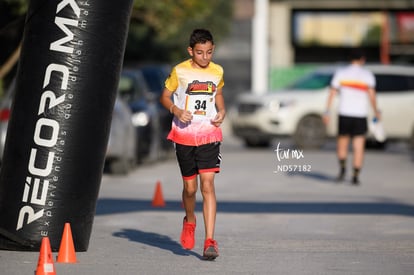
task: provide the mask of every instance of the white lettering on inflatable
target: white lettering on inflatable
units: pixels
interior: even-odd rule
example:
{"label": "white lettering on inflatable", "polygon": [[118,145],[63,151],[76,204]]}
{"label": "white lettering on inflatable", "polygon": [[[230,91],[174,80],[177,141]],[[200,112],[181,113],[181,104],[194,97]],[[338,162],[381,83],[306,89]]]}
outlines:
{"label": "white lettering on inflatable", "polygon": [[[74,37],[73,33],[69,29],[66,25],[74,26],[78,26],[78,20],[70,19],[57,16],[55,18],[55,23],[66,35],[66,36],[50,44],[50,50],[57,51],[71,54],[73,51],[73,47],[63,46],[63,44],[72,41]],[[80,14],[80,8],[74,0],[63,0],[57,5],[56,14],[57,14],[64,8],[69,5],[77,17],[79,18]]]}
{"label": "white lettering on inflatable", "polygon": [[51,50],[68,53],[70,54],[73,53],[73,47],[65,46],[61,45],[63,44],[73,40],[74,35],[73,34],[66,26],[67,25],[76,26],[78,25],[78,21],[76,20],[59,17],[55,17],[55,23],[66,35],[66,37],[64,37],[52,43],[51,42],[50,48]]}
{"label": "white lettering on inflatable", "polygon": [[53,64],[52,62],[46,69],[44,81],[43,86],[44,89],[50,82],[52,72],[61,72],[63,75],[61,86],[61,88],[66,90],[67,88],[68,81],[69,77],[69,70],[66,66],[58,64]]}
{"label": "white lettering on inflatable", "polygon": [[79,19],[80,13],[80,9],[78,5],[75,1],[76,0],[63,0],[57,5],[56,14],[57,14],[69,4],[71,7],[73,11]]}
{"label": "white lettering on inflatable", "polygon": [[36,148],[32,148],[31,151],[28,168],[30,173],[33,175],[44,177],[48,176],[52,170],[53,161],[55,153],[53,152],[48,152],[48,158],[45,167],[41,168],[35,166],[36,164],[36,159],[38,150]]}
{"label": "white lettering on inflatable", "polygon": [[49,181],[44,179],[41,191],[40,198],[38,198],[39,191],[40,179],[36,178],[35,177],[32,194],[31,201],[34,204],[41,205],[45,205],[47,194],[48,187],[49,185]]}
{"label": "white lettering on inflatable", "polygon": [[22,201],[25,202],[27,202],[29,194],[31,181],[31,177],[26,177],[26,180],[24,190],[23,197]]}
{"label": "white lettering on inflatable", "polygon": [[[32,194],[31,199],[31,203],[43,206],[46,200],[48,187],[49,185],[49,180],[44,180],[42,190],[41,188],[40,199],[39,196],[39,191],[40,179],[35,178],[33,186]],[[25,215],[27,215],[28,219],[28,224],[35,220],[39,218],[43,215],[44,209],[41,210],[35,213],[33,208],[29,206],[24,206],[19,213],[19,217],[17,226],[17,230],[22,229]],[[26,181],[24,197],[23,201],[27,203],[28,195],[28,190],[31,186],[32,178],[27,176]]]}
{"label": "white lettering on inflatable", "polygon": [[[37,122],[36,124],[34,138],[35,144],[38,145],[46,147],[53,147],[57,142],[59,129],[59,125],[57,121],[55,120],[44,118],[40,118]],[[41,137],[41,132],[44,127],[52,128],[52,135],[48,138]]]}
{"label": "white lettering on inflatable", "polygon": [[47,101],[49,100],[49,105],[48,109],[50,109],[58,105],[59,104],[63,103],[65,99],[65,95],[63,95],[58,98],[56,98],[55,94],[51,91],[46,91],[42,94],[40,102],[39,107],[38,115],[42,114],[46,108],[45,109]]}
{"label": "white lettering on inflatable", "polygon": [[[25,226],[41,218],[45,213],[47,217],[52,217],[52,212],[44,208],[47,203],[47,199],[49,186],[49,180],[44,179],[52,174],[55,157],[55,152],[51,151],[47,151],[47,159],[44,161],[44,150],[49,150],[57,144],[58,140],[60,126],[58,121],[47,117],[39,117],[45,115],[50,110],[65,102],[66,94],[57,97],[54,91],[48,90],[44,90],[40,98],[38,112],[38,118],[33,135],[33,139],[35,146],[31,149],[28,167],[28,171],[32,176],[27,175],[22,198],[22,202],[26,204],[21,207],[17,221],[16,230],[20,230]],[[75,15],[79,18],[81,11],[75,0],[62,0],[57,5],[54,23],[66,36],[50,43],[49,50],[69,54],[74,52],[73,44],[74,34],[67,26],[78,27],[78,20],[57,16],[57,14],[65,8],[70,7]],[[70,67],[60,64],[51,63],[46,67],[43,84],[43,90],[51,83],[59,86],[62,91],[67,90],[68,82],[71,78],[76,80],[76,76],[70,76]],[[41,230],[41,235],[47,236],[49,232]],[[36,212],[34,208],[35,205],[43,207]],[[38,157],[39,148],[42,150],[42,157]],[[42,135],[42,131],[49,134]],[[46,220],[44,224],[50,224]],[[60,140],[60,144],[65,141]]]}
{"label": "white lettering on inflatable", "polygon": [[35,213],[33,208],[30,206],[24,206],[20,209],[19,214],[16,231],[22,228],[23,226],[25,216],[27,213],[27,224],[29,224],[34,221],[42,217],[44,212],[44,209],[42,209]]}

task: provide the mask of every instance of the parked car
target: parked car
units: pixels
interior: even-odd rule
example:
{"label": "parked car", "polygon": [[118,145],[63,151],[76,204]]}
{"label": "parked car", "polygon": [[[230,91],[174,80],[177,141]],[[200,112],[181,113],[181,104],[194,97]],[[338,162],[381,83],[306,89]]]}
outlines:
{"label": "parked car", "polygon": [[106,154],[105,163],[105,167],[110,173],[117,174],[126,174],[134,168],[136,164],[136,153],[137,136],[135,128],[132,122],[132,113],[127,104],[118,96],[117,97],[114,107],[108,144]]}
{"label": "parked car", "polygon": [[[322,120],[322,116],[326,106],[330,81],[337,67],[324,67],[310,73],[284,89],[270,92],[263,95],[258,95],[250,93],[241,95],[237,101],[234,112],[231,116],[233,134],[244,140],[247,146],[268,146],[273,138],[284,136],[292,137],[296,145],[303,148],[316,148],[322,146],[327,138],[336,136],[337,130],[337,116],[333,116],[329,125],[325,126]],[[414,71],[412,67],[385,65],[367,65],[366,67],[374,73],[376,78],[377,101],[378,107],[382,114],[382,122],[388,140],[409,140],[414,147]],[[336,113],[336,107],[338,100],[336,100],[332,113]]]}
{"label": "parked car", "polygon": [[[134,167],[136,162],[135,149],[137,139],[135,129],[132,123],[132,114],[126,103],[117,95],[114,107],[110,131],[110,135],[105,160],[105,167],[106,171],[116,174],[126,174]],[[15,85],[15,80],[13,80],[2,98],[0,102],[0,161],[3,156],[8,124],[11,113],[11,106],[14,95]]]}
{"label": "parked car", "polygon": [[171,126],[171,121],[172,117],[166,109],[160,105],[159,100],[163,87],[163,83],[168,74],[162,73],[160,68],[152,67],[143,67],[141,68],[126,68],[122,71],[119,83],[119,94],[128,104],[133,114],[133,123],[137,131],[138,139],[136,152],[138,163],[145,160],[154,161],[163,157],[164,153],[172,148],[171,144],[165,139]]}
{"label": "parked car", "polygon": [[7,132],[8,123],[10,116],[10,114],[11,110],[10,110],[12,99],[12,88],[13,90],[15,85],[14,81],[13,81],[8,88],[5,93],[1,100],[0,105],[0,161],[2,158],[4,153],[4,149]]}
{"label": "parked car", "polygon": [[139,68],[143,75],[145,79],[148,86],[150,92],[156,95],[157,104],[157,108],[159,116],[160,124],[159,122],[160,129],[161,145],[161,149],[163,152],[167,152],[173,149],[171,142],[166,139],[171,127],[173,116],[168,110],[163,107],[159,100],[164,88],[165,81],[169,75],[171,68],[169,65],[161,64],[149,64],[140,66]]}

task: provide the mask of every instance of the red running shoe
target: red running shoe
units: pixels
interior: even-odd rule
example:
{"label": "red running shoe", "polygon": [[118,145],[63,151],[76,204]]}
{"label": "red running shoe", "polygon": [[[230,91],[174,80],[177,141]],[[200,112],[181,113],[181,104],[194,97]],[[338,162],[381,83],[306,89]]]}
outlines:
{"label": "red running shoe", "polygon": [[203,258],[206,260],[213,260],[217,257],[219,256],[218,247],[217,243],[215,240],[211,239],[206,239],[204,245]]}
{"label": "red running shoe", "polygon": [[187,218],[185,217],[184,216],[183,223],[183,228],[181,233],[181,237],[180,239],[182,247],[189,250],[193,249],[195,244],[195,240],[194,236],[195,232],[196,224],[194,223],[187,222]]}

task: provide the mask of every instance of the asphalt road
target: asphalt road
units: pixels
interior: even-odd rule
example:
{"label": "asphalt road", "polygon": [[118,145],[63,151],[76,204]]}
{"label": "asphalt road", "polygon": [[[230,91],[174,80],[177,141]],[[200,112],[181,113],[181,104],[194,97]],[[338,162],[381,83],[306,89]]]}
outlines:
{"label": "asphalt road", "polygon": [[[177,164],[174,158],[155,164],[144,164],[125,177],[108,175],[103,176],[93,229],[88,251],[76,253],[78,263],[72,264],[54,263],[58,274],[301,274],[371,274],[379,275],[414,274],[414,163],[404,144],[395,144],[385,151],[371,150],[367,152],[360,186],[351,186],[349,173],[346,182],[339,184],[332,181],[337,172],[337,164],[333,142],[321,150],[293,150],[288,140],[276,140],[271,148],[246,150],[238,140],[228,137],[224,143],[222,171],[216,178],[216,190],[218,202],[216,237],[219,244],[220,256],[213,262],[201,260],[204,232],[201,209],[201,194],[198,194],[197,214],[199,223],[196,232],[196,245],[193,251],[182,250],[179,241],[183,212],[180,199],[181,182]],[[36,268],[39,252],[0,251],[0,274],[33,274]],[[165,207],[156,208],[151,205],[157,181],[161,183]]]}

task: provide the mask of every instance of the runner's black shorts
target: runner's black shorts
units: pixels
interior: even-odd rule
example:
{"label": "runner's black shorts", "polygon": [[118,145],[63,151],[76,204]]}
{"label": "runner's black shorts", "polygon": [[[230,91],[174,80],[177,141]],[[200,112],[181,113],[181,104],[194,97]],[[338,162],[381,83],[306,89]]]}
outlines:
{"label": "runner's black shorts", "polygon": [[338,133],[339,135],[354,136],[365,135],[367,132],[368,127],[367,126],[367,121],[366,117],[352,117],[339,115],[338,126]]}
{"label": "runner's black shorts", "polygon": [[175,143],[175,147],[177,159],[183,179],[187,180],[192,179],[199,174],[209,172],[213,172],[217,173],[220,172],[221,157],[220,150],[221,142],[216,142],[198,146],[189,146]]}

